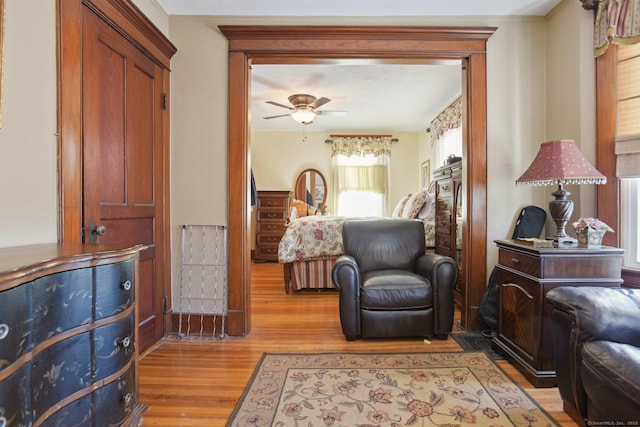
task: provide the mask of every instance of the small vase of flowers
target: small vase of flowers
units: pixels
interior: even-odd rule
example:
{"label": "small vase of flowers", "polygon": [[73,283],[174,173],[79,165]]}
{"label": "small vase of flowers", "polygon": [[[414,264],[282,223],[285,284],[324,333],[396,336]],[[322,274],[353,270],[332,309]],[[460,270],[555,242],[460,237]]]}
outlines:
{"label": "small vase of flowers", "polygon": [[589,248],[600,248],[602,245],[602,240],[604,235],[607,231],[614,232],[614,230],[605,223],[596,218],[589,217],[587,218],[579,218],[579,220],[573,223],[573,226],[577,235],[579,245],[588,247]]}

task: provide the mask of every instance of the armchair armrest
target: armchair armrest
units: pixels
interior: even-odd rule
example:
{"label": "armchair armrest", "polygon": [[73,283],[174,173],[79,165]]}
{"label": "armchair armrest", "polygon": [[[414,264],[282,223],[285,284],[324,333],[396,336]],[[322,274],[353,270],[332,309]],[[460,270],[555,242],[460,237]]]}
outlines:
{"label": "armchair armrest", "polygon": [[355,340],[360,334],[360,293],[361,277],[359,268],[355,258],[347,255],[342,255],[336,261],[332,269],[332,280],[340,292],[339,301],[339,310],[343,332],[347,340]]}
{"label": "armchair armrest", "polygon": [[454,310],[454,304],[453,289],[458,279],[459,271],[458,265],[452,258],[437,254],[429,253],[419,257],[416,261],[415,268],[416,273],[428,279],[432,284],[434,295],[434,306],[436,310],[434,318],[434,336],[441,338],[446,337],[447,334],[451,332],[451,325],[453,324]]}
{"label": "armchair armrest", "polygon": [[551,315],[552,329],[553,355],[560,394],[564,402],[572,406],[582,417],[586,417],[586,395],[583,387],[581,371],[583,345],[588,342],[600,340],[629,344],[640,347],[640,332],[637,327],[640,317],[640,290],[620,288],[590,287],[561,287],[549,291],[546,296],[546,302],[552,309]]}

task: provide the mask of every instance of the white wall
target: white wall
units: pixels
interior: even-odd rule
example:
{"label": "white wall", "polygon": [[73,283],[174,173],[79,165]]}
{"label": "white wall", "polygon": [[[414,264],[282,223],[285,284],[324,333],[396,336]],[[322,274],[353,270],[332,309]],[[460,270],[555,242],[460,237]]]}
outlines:
{"label": "white wall", "polygon": [[2,126],[0,133],[0,247],[41,243],[57,242],[57,175],[56,100],[56,17],[54,1],[39,2],[35,9],[32,2],[21,0],[5,0],[4,62],[2,84]]}

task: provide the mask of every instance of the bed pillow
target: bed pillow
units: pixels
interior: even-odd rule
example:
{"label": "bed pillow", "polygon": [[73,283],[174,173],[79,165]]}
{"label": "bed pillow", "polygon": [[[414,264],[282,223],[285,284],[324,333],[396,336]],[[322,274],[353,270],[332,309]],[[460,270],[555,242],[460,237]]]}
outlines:
{"label": "bed pillow", "polygon": [[427,191],[423,190],[412,194],[403,209],[402,217],[407,218],[416,218],[421,209],[425,203],[427,196]]}
{"label": "bed pillow", "polygon": [[435,193],[427,192],[426,200],[423,206],[419,212],[417,218],[427,221],[433,221],[435,218]]}
{"label": "bed pillow", "polygon": [[402,217],[403,210],[408,201],[412,194],[411,193],[400,199],[400,200],[395,207],[392,213],[391,217],[394,218],[398,218]]}

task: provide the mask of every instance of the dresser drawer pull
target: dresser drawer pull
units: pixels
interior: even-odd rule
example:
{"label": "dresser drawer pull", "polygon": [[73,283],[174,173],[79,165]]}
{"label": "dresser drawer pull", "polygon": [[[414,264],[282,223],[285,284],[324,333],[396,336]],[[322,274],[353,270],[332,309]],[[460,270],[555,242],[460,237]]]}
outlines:
{"label": "dresser drawer pull", "polygon": [[511,261],[511,262],[515,264],[519,264],[520,262],[520,260],[516,258],[512,258]]}
{"label": "dresser drawer pull", "polygon": [[[0,340],[1,340],[7,337],[9,333],[10,328],[9,327],[7,324],[0,324]],[[0,422],[0,427],[4,426],[1,423]]]}
{"label": "dresser drawer pull", "polygon": [[122,348],[128,348],[131,344],[131,339],[128,337],[124,337],[126,338],[121,339],[119,343]]}
{"label": "dresser drawer pull", "polygon": [[267,217],[272,218],[276,218],[278,215],[279,214],[274,212],[270,212],[266,214]]}
{"label": "dresser drawer pull", "polygon": [[128,280],[121,284],[121,289],[125,291],[127,291],[131,290],[132,284],[133,283],[129,280]]}
{"label": "dresser drawer pull", "polygon": [[7,421],[5,417],[0,417],[0,427],[6,427],[7,425]]}
{"label": "dresser drawer pull", "polygon": [[122,399],[125,404],[127,406],[131,404],[133,398],[132,393],[126,393],[128,394],[124,395]]}

